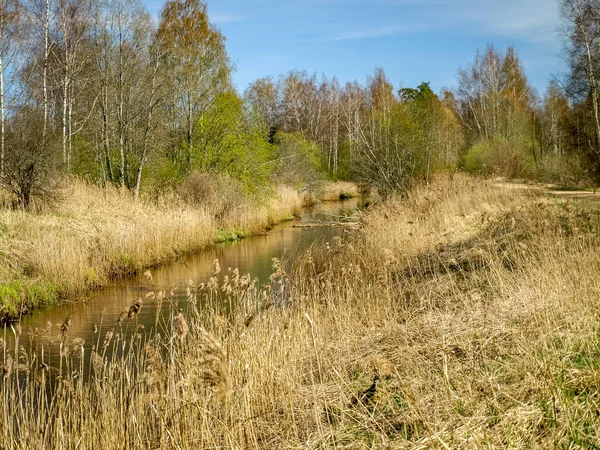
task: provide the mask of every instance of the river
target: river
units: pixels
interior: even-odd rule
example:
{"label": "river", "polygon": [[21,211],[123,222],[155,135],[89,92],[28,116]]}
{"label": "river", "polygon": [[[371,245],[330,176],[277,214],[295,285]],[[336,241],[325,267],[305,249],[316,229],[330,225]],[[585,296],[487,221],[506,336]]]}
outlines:
{"label": "river", "polygon": [[[357,212],[365,203],[364,199],[356,198],[335,202],[323,203],[303,210],[300,220],[279,225],[269,232],[233,242],[218,244],[169,264],[150,270],[151,276],[140,274],[134,277],[114,282],[104,288],[94,291],[78,301],[68,303],[24,317],[19,325],[21,330],[19,344],[39,355],[43,347],[43,361],[52,366],[59,358],[62,324],[69,318],[68,337],[83,343],[84,347],[90,348],[102,339],[107,331],[116,327],[119,316],[138,298],[144,298],[143,306],[136,318],[136,326],[146,333],[154,333],[158,309],[166,306],[155,299],[145,296],[149,292],[174,292],[170,305],[176,309],[187,300],[186,292],[189,281],[195,284],[206,282],[210,278],[214,260],[218,259],[225,275],[229,269],[237,268],[240,274],[249,274],[260,283],[267,282],[273,271],[272,262],[273,258],[285,259],[314,245],[328,241],[344,232],[346,228],[331,226],[306,227],[312,223],[343,221]],[[14,332],[9,328],[3,334],[9,348],[14,348]]]}

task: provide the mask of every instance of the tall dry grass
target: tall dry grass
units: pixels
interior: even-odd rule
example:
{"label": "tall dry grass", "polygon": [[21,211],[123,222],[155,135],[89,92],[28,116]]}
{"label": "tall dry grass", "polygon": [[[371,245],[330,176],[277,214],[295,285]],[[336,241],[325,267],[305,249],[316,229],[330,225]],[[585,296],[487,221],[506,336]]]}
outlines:
{"label": "tall dry grass", "polygon": [[334,201],[344,199],[357,197],[361,195],[360,188],[355,183],[342,181],[328,183],[324,188],[324,192],[320,195],[322,201]]}
{"label": "tall dry grass", "polygon": [[[5,448],[248,448],[257,449],[290,448],[594,448],[600,446],[600,337],[598,324],[600,216],[597,206],[563,202],[498,188],[488,182],[455,176],[453,180],[441,179],[404,201],[390,201],[375,207],[364,216],[361,230],[303,255],[288,269],[276,260],[272,283],[260,292],[249,279],[231,271],[223,282],[217,278],[218,266],[207,284],[190,286],[187,315],[173,312],[163,326],[165,332],[147,340],[117,332],[106,339],[102,331],[94,348],[71,345],[72,352],[64,352],[62,377],[53,378],[53,395],[48,395],[49,383],[39,382],[46,368],[40,365],[40,349],[33,353],[4,349],[3,407],[0,428]],[[95,351],[91,382],[83,383],[76,353]],[[103,355],[105,341],[122,349],[126,357],[119,359]],[[17,383],[16,367],[28,382]],[[135,329],[135,316],[123,325]],[[237,304],[228,316],[223,307]]]}
{"label": "tall dry grass", "polygon": [[222,230],[235,229],[232,233],[223,235],[228,238],[260,231],[299,212],[302,206],[302,199],[296,191],[284,186],[277,187],[269,200],[258,203],[247,200],[238,192],[240,199],[227,214],[216,214],[217,205],[213,203],[191,204],[174,197],[161,199],[157,202],[135,201],[129,193],[113,188],[103,189],[73,180],[67,187],[60,205],[54,209],[37,214],[6,209],[0,210],[0,317],[17,317],[42,303],[51,302],[58,297],[71,297],[90,288],[106,284],[109,279],[168,261],[184,253],[192,252],[223,239]]}

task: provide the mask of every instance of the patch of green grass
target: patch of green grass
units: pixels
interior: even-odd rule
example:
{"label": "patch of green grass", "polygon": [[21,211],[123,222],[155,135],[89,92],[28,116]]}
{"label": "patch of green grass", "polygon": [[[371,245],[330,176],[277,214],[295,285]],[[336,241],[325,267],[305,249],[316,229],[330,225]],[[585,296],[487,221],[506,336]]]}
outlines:
{"label": "patch of green grass", "polygon": [[99,285],[100,280],[98,275],[96,271],[92,268],[88,268],[85,274],[85,283],[87,287],[92,288]]}
{"label": "patch of green grass", "polygon": [[501,420],[501,411],[495,404],[491,403],[489,404],[488,405],[488,428],[492,428],[498,424]]}
{"label": "patch of green grass", "polygon": [[[111,263],[111,267],[108,273],[109,278],[117,278],[130,275],[134,275],[144,268],[140,265],[139,261],[135,261],[132,257],[128,255],[122,254],[116,260]],[[88,273],[86,273],[86,278],[94,274],[90,274],[88,269]]]}
{"label": "patch of green grass", "polygon": [[456,410],[459,415],[463,417],[468,417],[472,416],[472,412],[467,404],[464,400],[460,399],[456,401]]}
{"label": "patch of green grass", "polygon": [[583,351],[578,351],[568,356],[568,363],[573,367],[580,370],[585,369],[596,369],[600,368],[600,359],[598,354],[593,354],[585,350],[581,350]]}
{"label": "patch of green grass", "polygon": [[250,235],[250,233],[248,230],[240,228],[234,228],[232,229],[218,230],[217,235],[216,243],[234,242],[244,238]]}
{"label": "patch of green grass", "polygon": [[11,320],[37,309],[54,305],[58,298],[58,288],[52,283],[35,280],[31,281],[21,280],[14,280],[0,286],[0,317]]}
{"label": "patch of green grass", "polygon": [[[573,418],[572,425],[569,431],[569,436],[570,444],[577,446],[576,448],[580,448],[600,450],[599,441],[595,433],[596,425],[598,417],[591,417],[588,415],[580,414],[576,414],[576,417]],[[571,446],[568,448],[574,448]]]}
{"label": "patch of green grass", "polygon": [[541,429],[552,429],[556,427],[557,421],[556,423],[557,418],[556,417],[557,407],[556,400],[551,398],[543,398],[540,402],[540,407],[543,413],[543,419],[539,425]]}
{"label": "patch of green grass", "polygon": [[281,222],[289,222],[294,220],[295,218],[295,216],[291,213],[290,213],[281,217]]}

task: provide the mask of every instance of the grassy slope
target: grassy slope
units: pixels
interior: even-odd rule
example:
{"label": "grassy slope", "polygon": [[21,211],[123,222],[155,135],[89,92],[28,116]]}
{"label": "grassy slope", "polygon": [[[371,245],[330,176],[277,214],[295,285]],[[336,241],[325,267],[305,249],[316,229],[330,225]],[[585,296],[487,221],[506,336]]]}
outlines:
{"label": "grassy slope", "polygon": [[74,181],[65,193],[65,199],[56,210],[40,214],[6,210],[0,211],[0,316],[14,317],[50,303],[61,297],[71,297],[91,288],[105,284],[109,279],[168,261],[183,253],[191,252],[232,236],[260,231],[271,224],[286,219],[299,212],[303,200],[294,190],[283,186],[278,187],[275,198],[261,207],[242,205],[218,223],[210,209],[190,206],[173,201],[160,204],[134,201],[129,194],[113,189],[101,189]]}
{"label": "grassy slope", "polygon": [[[455,177],[453,181],[439,180],[407,201],[390,201],[367,212],[361,231],[344,241],[336,240],[297,261],[291,275],[279,270],[274,274],[273,292],[286,285],[289,308],[271,307],[280,295],[253,294],[246,281],[231,274],[223,287],[247,305],[226,321],[216,308],[207,314],[194,314],[195,292],[190,293],[189,333],[179,320],[172,320],[175,338],[142,346],[134,343],[125,361],[115,365],[94,357],[96,381],[85,386],[69,372],[51,410],[36,418],[8,394],[0,428],[8,448],[51,447],[80,448],[351,448],[589,448],[600,445],[600,328],[598,324],[600,217],[596,206],[581,206],[497,188],[490,183]],[[25,398],[39,396],[39,364],[32,364]],[[210,307],[223,292],[214,280],[199,294]],[[15,376],[7,376],[4,389],[18,389]],[[130,376],[135,367],[146,375],[140,380]],[[29,430],[27,435],[19,435],[15,429]],[[33,423],[48,423],[44,430]],[[264,305],[257,312],[255,301]]]}

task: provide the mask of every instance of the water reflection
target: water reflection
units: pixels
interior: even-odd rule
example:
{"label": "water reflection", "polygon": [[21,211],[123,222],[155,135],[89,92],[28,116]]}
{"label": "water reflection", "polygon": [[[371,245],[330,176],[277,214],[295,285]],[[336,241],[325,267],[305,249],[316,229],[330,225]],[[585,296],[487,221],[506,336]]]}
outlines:
{"label": "water reflection", "polygon": [[[228,268],[238,268],[240,274],[248,273],[260,283],[268,281],[272,271],[272,258],[290,257],[316,243],[331,240],[334,236],[342,234],[344,229],[337,227],[299,228],[286,224],[277,227],[266,235],[250,237],[237,242],[221,244],[151,271],[151,278],[141,274],[131,279],[113,283],[107,287],[96,291],[86,299],[70,304],[65,304],[48,311],[44,311],[23,319],[21,324],[23,333],[19,339],[22,345],[30,341],[38,348],[45,347],[45,358],[55,360],[59,354],[62,323],[69,317],[68,337],[85,340],[84,347],[100,346],[106,333],[111,329],[120,330],[118,319],[123,311],[128,310],[136,298],[143,298],[144,304],[134,321],[125,320],[123,327],[127,327],[128,333],[143,329],[146,333],[156,329],[158,307],[167,312],[170,306],[146,295],[150,292],[166,291],[176,309],[185,309],[188,280],[197,284],[207,281],[211,275],[213,260],[218,259],[225,275]],[[345,216],[354,213],[362,203],[362,199],[350,199],[345,201],[319,205],[306,211],[302,218],[304,222],[344,220]],[[7,332],[5,336],[11,340],[12,332]]]}

